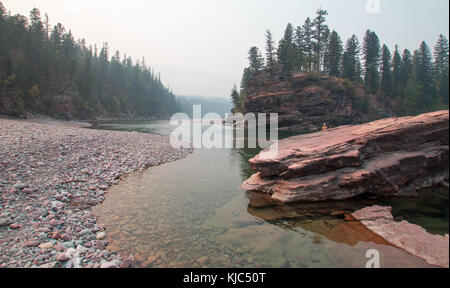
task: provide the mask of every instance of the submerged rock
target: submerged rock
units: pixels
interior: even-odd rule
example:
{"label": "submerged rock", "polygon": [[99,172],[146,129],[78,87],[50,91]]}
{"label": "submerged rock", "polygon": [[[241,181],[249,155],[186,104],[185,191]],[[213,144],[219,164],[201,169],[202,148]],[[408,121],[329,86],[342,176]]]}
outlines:
{"label": "submerged rock", "polygon": [[280,141],[278,152],[274,154],[266,150],[250,160],[251,168],[259,172],[243,183],[244,190],[271,194],[271,198],[283,202],[303,202],[347,199],[363,194],[369,193],[380,196],[395,195],[414,195],[417,191],[441,182],[448,178],[449,136],[449,112],[446,110],[413,117],[391,118],[355,126],[344,126],[312,134],[296,136]]}
{"label": "submerged rock", "polygon": [[396,222],[392,214],[392,207],[373,206],[354,212],[352,215],[355,219],[361,221],[362,224],[375,233],[393,245],[406,251],[413,255],[423,259],[428,263],[434,265],[449,268],[449,236],[433,235],[429,233],[424,229],[418,225],[412,224],[406,221]]}

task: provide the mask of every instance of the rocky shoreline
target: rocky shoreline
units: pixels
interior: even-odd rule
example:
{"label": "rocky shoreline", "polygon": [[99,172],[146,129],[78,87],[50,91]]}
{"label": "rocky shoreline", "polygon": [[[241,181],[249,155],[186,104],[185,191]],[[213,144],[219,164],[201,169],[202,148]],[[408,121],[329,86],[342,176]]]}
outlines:
{"label": "rocky shoreline", "polygon": [[0,268],[37,267],[43,268],[64,267],[102,268],[119,267],[125,268],[132,266],[134,260],[132,256],[125,259],[107,249],[105,238],[105,228],[98,225],[90,208],[102,202],[109,187],[117,183],[124,175],[142,169],[181,159],[192,151],[188,149],[180,150],[171,148],[168,137],[140,133],[92,130],[55,123],[47,124],[0,119]]}

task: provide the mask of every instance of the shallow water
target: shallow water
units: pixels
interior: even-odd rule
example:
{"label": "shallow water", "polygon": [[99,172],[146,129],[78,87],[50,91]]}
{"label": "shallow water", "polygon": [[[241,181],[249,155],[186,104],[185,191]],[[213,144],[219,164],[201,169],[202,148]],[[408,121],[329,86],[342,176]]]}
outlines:
{"label": "shallow water", "polygon": [[[258,153],[259,149],[199,149],[184,159],[129,176],[119,184],[111,188],[104,203],[94,208],[94,212],[99,218],[98,222],[105,225],[110,250],[120,252],[122,256],[133,255],[139,267],[332,267],[364,267],[368,260],[365,256],[368,249],[380,250],[382,267],[429,267],[424,261],[386,243],[356,223],[343,221],[343,212],[350,212],[380,202],[369,199],[311,204],[281,205],[271,202],[262,195],[245,193],[239,186],[252,174],[247,161]],[[448,211],[448,190],[431,191],[418,198],[387,199],[381,200],[381,204],[393,206],[394,216],[421,225],[431,232],[443,234],[449,232]],[[171,130],[168,121],[128,122],[97,123],[93,129],[127,130],[168,135]],[[430,197],[431,193],[440,197]]]}

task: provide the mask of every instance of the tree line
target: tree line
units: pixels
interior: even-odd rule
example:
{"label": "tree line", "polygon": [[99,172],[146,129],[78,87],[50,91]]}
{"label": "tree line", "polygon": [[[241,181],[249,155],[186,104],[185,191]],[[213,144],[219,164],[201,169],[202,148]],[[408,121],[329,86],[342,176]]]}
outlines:
{"label": "tree line", "polygon": [[345,46],[338,32],[330,29],[326,22],[327,11],[319,8],[313,21],[308,17],[302,26],[295,27],[289,22],[283,36],[276,47],[271,30],[266,31],[265,58],[258,47],[251,47],[248,54],[249,66],[244,70],[240,90],[234,87],[231,96],[235,107],[240,107],[247,96],[249,79],[254,75],[262,71],[270,72],[277,68],[289,75],[300,72],[327,75],[347,79],[351,81],[363,84],[368,93],[384,96],[396,114],[401,115],[410,115],[440,109],[448,109],[449,97],[449,50],[448,41],[444,35],[440,34],[433,53],[425,41],[421,43],[419,48],[412,52],[407,49],[401,52],[396,44],[393,54],[387,45],[382,45],[378,36],[374,31],[366,30],[362,45],[355,34],[346,41]]}
{"label": "tree line", "polygon": [[178,111],[177,101],[172,92],[163,85],[158,74],[146,64],[145,59],[135,61],[118,51],[111,53],[108,44],[104,43],[101,47],[87,45],[84,39],[76,40],[70,31],[60,23],[51,27],[48,16],[42,17],[40,12],[36,7],[31,11],[29,19],[21,15],[10,15],[0,1],[0,108],[5,99],[9,99],[21,112],[28,111],[45,114],[55,114],[54,96],[65,94],[70,94],[77,109],[87,116],[106,115],[112,116],[122,114],[145,117],[163,117]]}

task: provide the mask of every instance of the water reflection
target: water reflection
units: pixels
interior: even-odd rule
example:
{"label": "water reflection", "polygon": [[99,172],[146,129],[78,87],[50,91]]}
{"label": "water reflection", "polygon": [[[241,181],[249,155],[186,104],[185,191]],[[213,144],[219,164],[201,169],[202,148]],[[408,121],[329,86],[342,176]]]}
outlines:
{"label": "water reflection", "polygon": [[[387,267],[428,267],[425,262],[385,243],[356,223],[344,221],[345,214],[374,203],[372,199],[360,199],[352,201],[293,205],[283,205],[273,202],[266,195],[247,193],[240,189],[242,182],[252,174],[247,161],[258,153],[260,149],[199,149],[185,159],[131,175],[118,185],[112,187],[104,203],[93,210],[107,229],[108,248],[124,255],[133,254],[141,267],[365,267],[365,251],[376,247],[382,254],[382,266]],[[394,208],[394,213],[408,220],[412,219],[434,231],[448,231],[448,189],[440,200],[429,201],[429,206],[412,199],[403,200],[386,199]],[[130,130],[167,135],[171,132],[168,122],[117,122],[96,124],[98,129]],[[447,201],[446,208],[442,208],[442,201]]]}

